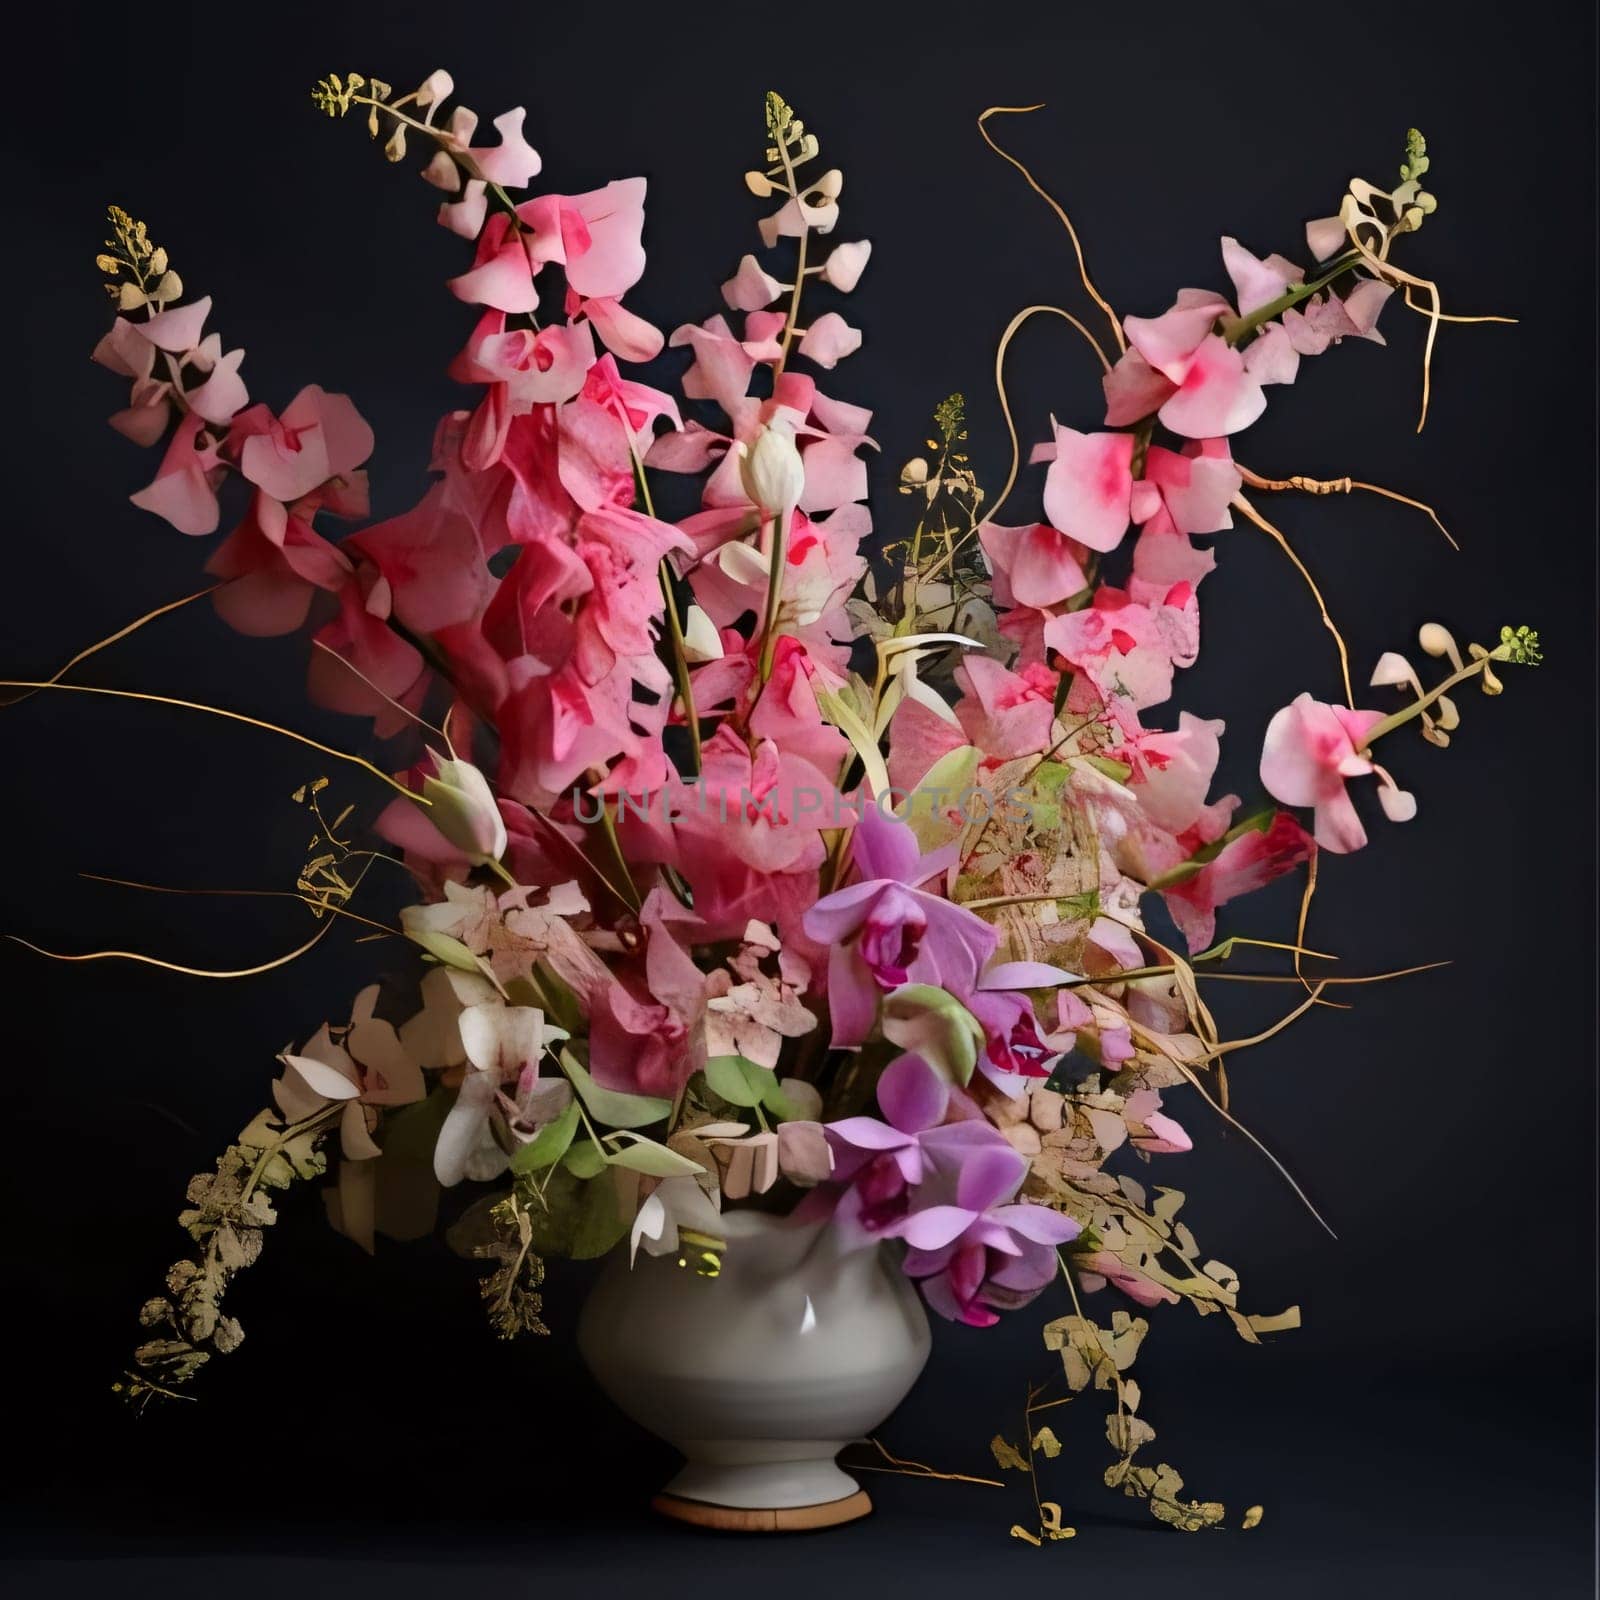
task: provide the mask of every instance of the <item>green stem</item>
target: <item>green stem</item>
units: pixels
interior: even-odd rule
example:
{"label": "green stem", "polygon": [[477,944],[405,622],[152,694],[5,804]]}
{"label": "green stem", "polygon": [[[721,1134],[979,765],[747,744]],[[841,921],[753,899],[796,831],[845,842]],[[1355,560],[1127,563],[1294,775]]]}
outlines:
{"label": "green stem", "polygon": [[1353,251],[1342,257],[1320,278],[1293,286],[1282,295],[1244,316],[1226,321],[1225,336],[1227,344],[1236,346],[1254,332],[1256,328],[1306,299],[1361,263],[1361,254]]}
{"label": "green stem", "polygon": [[759,668],[760,682],[764,685],[772,674],[777,636],[777,620],[781,602],[781,589],[787,555],[788,532],[793,511],[785,511],[777,515],[775,519]]}
{"label": "green stem", "polygon": [[[667,558],[663,556],[658,569],[672,658],[671,664],[678,695],[682,703],[690,741],[694,775],[700,773],[702,762],[702,738],[698,715],[694,702],[682,624],[672,583],[672,572]],[[627,438],[638,491],[645,513],[654,520],[656,514],[643,463],[638,455],[626,417],[619,417]]]}
{"label": "green stem", "polygon": [[1502,645],[1476,659],[1469,665],[1463,666],[1429,693],[1389,716],[1374,726],[1363,740],[1360,751],[1364,753],[1378,740],[1428,710],[1456,686],[1486,669],[1490,662],[1503,662],[1511,659],[1510,647]]}

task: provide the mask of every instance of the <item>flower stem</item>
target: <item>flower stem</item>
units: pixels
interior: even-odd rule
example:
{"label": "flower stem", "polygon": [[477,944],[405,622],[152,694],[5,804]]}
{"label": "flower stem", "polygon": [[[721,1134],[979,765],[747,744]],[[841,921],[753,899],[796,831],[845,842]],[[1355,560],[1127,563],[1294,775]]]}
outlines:
{"label": "flower stem", "polygon": [[1361,752],[1367,751],[1375,742],[1428,710],[1454,687],[1485,670],[1491,662],[1503,662],[1512,659],[1511,647],[1501,645],[1485,653],[1459,669],[1430,692],[1376,724],[1367,735],[1361,746]]}
{"label": "flower stem", "polygon": [[1235,346],[1255,332],[1256,328],[1306,299],[1358,265],[1363,260],[1358,252],[1351,251],[1338,259],[1332,267],[1319,278],[1293,286],[1277,298],[1243,316],[1226,321],[1224,334],[1227,344]]}
{"label": "flower stem", "polygon": [[759,669],[760,682],[764,685],[772,674],[777,636],[777,622],[781,601],[781,587],[786,562],[789,526],[793,510],[780,513],[775,519]]}
{"label": "flower stem", "polygon": [[[698,716],[694,701],[682,624],[672,581],[672,572],[667,558],[663,556],[658,569],[672,658],[671,664],[689,735],[694,775],[700,773],[702,762],[702,739]],[[626,417],[621,415],[620,420],[627,438],[638,491],[645,513],[654,519],[656,514],[643,463],[638,454]]]}

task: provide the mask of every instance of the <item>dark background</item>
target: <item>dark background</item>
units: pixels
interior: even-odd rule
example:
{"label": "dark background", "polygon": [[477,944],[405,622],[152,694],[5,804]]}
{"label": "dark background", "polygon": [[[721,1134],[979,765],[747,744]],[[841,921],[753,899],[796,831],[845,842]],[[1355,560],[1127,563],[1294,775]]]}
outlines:
{"label": "dark background", "polygon": [[[840,237],[874,240],[871,268],[846,311],[868,340],[828,388],[877,410],[879,528],[903,515],[892,477],[952,387],[970,395],[973,455],[992,491],[1006,460],[989,371],[997,333],[1023,303],[1083,304],[1064,236],[1044,206],[979,141],[972,119],[988,103],[1049,103],[999,131],[1072,210],[1102,289],[1121,312],[1158,312],[1181,284],[1223,285],[1216,235],[1302,256],[1301,221],[1332,210],[1352,173],[1390,182],[1408,124],[1428,134],[1439,213],[1402,252],[1459,310],[1513,313],[1522,324],[1443,330],[1428,431],[1414,437],[1423,323],[1391,305],[1388,350],[1350,344],[1306,366],[1237,449],[1258,472],[1357,475],[1435,501],[1464,550],[1454,555],[1420,515],[1371,499],[1273,502],[1350,636],[1358,673],[1432,617],[1474,639],[1526,620],[1544,634],[1549,663],[1491,703],[1469,693],[1451,750],[1398,740],[1392,762],[1422,813],[1325,868],[1312,937],[1359,972],[1448,958],[1447,970],[1360,991],[1353,1011],[1322,1010],[1234,1066],[1235,1109],[1296,1174],[1341,1236],[1324,1236],[1262,1159],[1198,1108],[1179,1108],[1199,1148],[1155,1174],[1186,1189],[1201,1243],[1240,1270],[1253,1309],[1302,1305],[1306,1327],[1255,1351],[1180,1307],[1157,1316],[1138,1369],[1159,1444],[1199,1496],[1267,1507],[1259,1530],[1183,1540],[1095,1483],[1105,1448],[1091,1400],[1056,1415],[1071,1455],[1048,1474],[1077,1542],[1036,1552],[1005,1536],[1027,1493],[873,1477],[880,1515],[849,1530],[772,1545],[658,1526],[639,1508],[670,1462],[593,1393],[570,1346],[583,1272],[552,1274],[549,1340],[501,1348],[483,1330],[469,1270],[432,1242],[364,1257],[325,1228],[315,1196],[294,1200],[231,1299],[249,1338],[198,1385],[201,1403],[134,1421],[107,1392],[180,1235],[181,1190],[262,1103],[276,1051],[342,1010],[387,956],[338,935],[292,967],[243,983],[208,983],[115,962],[68,968],[5,946],[6,1545],[23,1592],[126,1582],[170,1593],[560,1582],[608,1593],[799,1592],[1174,1580],[1201,1594],[1580,1594],[1590,1573],[1593,1066],[1593,343],[1591,21],[1543,4],[1455,7],[898,6],[298,6],[266,7],[54,8],[8,73],[9,166],[23,193],[7,233],[11,400],[4,674],[34,677],[147,609],[196,587],[207,550],[126,504],[157,460],[105,430],[120,384],[85,359],[107,320],[92,260],[110,200],[142,217],[245,362],[252,395],[280,407],[305,381],[349,391],[375,426],[374,508],[391,515],[419,493],[434,418],[461,398],[442,373],[471,319],[443,288],[464,247],[431,223],[432,192],[308,104],[314,77],[353,68],[407,87],[443,63],[484,119],[522,101],[549,188],[574,192],[641,169],[650,176],[649,272],[629,304],[667,328],[710,315],[760,213],[739,178],[758,158],[762,90],[781,88],[847,175]],[[288,792],[327,764],[270,736],[150,708],[43,696],[3,715],[8,848],[1,927],[62,951],[126,946],[201,965],[252,965],[305,937],[292,902],[158,898],[82,881],[80,871],[236,888],[292,885],[307,829]],[[1231,721],[1223,780],[1247,794],[1264,719],[1302,686],[1333,698],[1336,662],[1306,594],[1268,542],[1241,525],[1204,590],[1207,647],[1175,703]],[[932,1368],[885,1436],[903,1455],[982,1475],[996,1429],[1014,1436],[1025,1382],[1049,1375],[1044,1302],[986,1334],[940,1326]],[[301,641],[242,641],[197,606],[94,661],[83,681],[211,698],[349,746],[360,728],[304,704]],[[1019,340],[1011,371],[1025,438],[1098,417],[1093,363],[1049,321]],[[1288,938],[1295,892],[1281,884],[1223,927]],[[1223,1015],[1235,1035],[1262,1027],[1285,992],[1228,989]],[[343,771],[334,793],[371,809],[360,775]],[[1027,475],[1009,521],[1040,492]]]}

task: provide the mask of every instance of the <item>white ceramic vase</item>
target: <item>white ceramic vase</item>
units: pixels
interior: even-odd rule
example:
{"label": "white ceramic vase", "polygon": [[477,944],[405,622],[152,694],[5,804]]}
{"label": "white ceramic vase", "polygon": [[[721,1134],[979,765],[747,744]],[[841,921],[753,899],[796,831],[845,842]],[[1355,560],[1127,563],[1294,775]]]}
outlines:
{"label": "white ceramic vase", "polygon": [[718,1277],[704,1277],[679,1265],[676,1256],[639,1256],[631,1268],[624,1250],[614,1254],[585,1303],[578,1326],[579,1351],[601,1387],[628,1416],[681,1451],[687,1463],[655,1503],[661,1511],[706,1525],[752,1529],[824,1526],[866,1514],[871,1501],[833,1459],[844,1446],[875,1431],[907,1394],[928,1360],[930,1331],[920,1297],[881,1245],[841,1255],[833,1228],[743,1210],[723,1216],[727,1244]]}

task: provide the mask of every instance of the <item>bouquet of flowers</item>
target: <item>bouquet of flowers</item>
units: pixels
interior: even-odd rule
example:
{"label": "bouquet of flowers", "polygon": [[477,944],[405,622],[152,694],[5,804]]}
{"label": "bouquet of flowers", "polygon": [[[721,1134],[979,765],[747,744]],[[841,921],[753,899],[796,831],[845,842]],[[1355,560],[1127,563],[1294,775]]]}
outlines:
{"label": "bouquet of flowers", "polygon": [[[720,287],[725,308],[664,335],[623,303],[645,270],[643,177],[578,194],[528,191],[542,168],[514,108],[484,130],[440,70],[408,94],[353,71],[315,86],[320,112],[362,122],[392,163],[419,156],[465,259],[447,288],[471,314],[450,371],[468,397],[437,426],[427,494],[399,517],[367,522],[372,433],[353,399],[309,384],[280,409],[248,397],[240,363],[141,222],[114,208],[100,263],[117,316],[94,356],[131,385],[112,426],[161,461],[136,503],[196,539],[231,529],[208,558],[210,603],[243,635],[309,634],[311,699],[369,724],[385,755],[371,761],[278,728],[386,795],[365,840],[320,770],[299,793],[318,835],[296,889],[317,922],[309,944],[353,920],[367,872],[398,861],[416,884],[378,981],[281,1059],[270,1102],[191,1188],[180,1221],[195,1244],[140,1313],[147,1332],[118,1388],[138,1403],[179,1393],[243,1336],[223,1291],[259,1253],[280,1192],[323,1174],[331,1224],[363,1248],[432,1231],[445,1189],[476,1188],[451,1236],[490,1265],[480,1288],[496,1333],[543,1332],[543,1258],[646,1252],[716,1275],[733,1206],[826,1219],[845,1250],[886,1242],[935,1314],[982,1328],[1060,1285],[1064,1310],[1044,1330],[1070,1390],[1114,1395],[1107,1480],[1183,1529],[1216,1523],[1222,1507],[1184,1498],[1172,1467],[1150,1464],[1132,1366],[1153,1306],[1184,1301],[1254,1342],[1299,1320],[1243,1310],[1238,1282],[1178,1219],[1183,1194],[1131,1173],[1189,1150],[1194,1115],[1233,1121],[1223,1063],[1319,1002],[1332,982],[1304,937],[1318,857],[1363,847],[1362,790],[1396,823],[1415,813],[1396,733],[1449,743],[1458,688],[1538,660],[1537,635],[1511,626],[1463,652],[1440,625],[1421,629],[1421,652],[1448,664],[1432,687],[1402,654],[1381,654],[1364,687],[1308,573],[1259,503],[1268,494],[1394,492],[1350,480],[1264,479],[1236,461],[1233,442],[1308,359],[1377,331],[1389,300],[1441,325],[1438,289],[1391,258],[1434,211],[1423,138],[1409,134],[1397,187],[1360,182],[1305,233],[1308,267],[1222,239],[1227,291],[1187,288],[1154,317],[1113,314],[1061,207],[1089,305],[1027,308],[1005,330],[996,370],[1013,462],[998,495],[976,481],[960,394],[937,406],[926,451],[899,470],[896,526],[874,543],[868,505],[872,412],[833,391],[835,370],[862,342],[841,309],[870,262],[867,241],[836,242],[844,178],[779,94],[765,96],[765,156],[745,176],[761,240]],[[1161,710],[1200,646],[1199,590],[1231,540],[1262,535],[1294,561],[1332,638],[1327,683],[1291,696],[1262,731],[1259,804],[1210,793],[1224,722]],[[1028,457],[1042,469],[1043,521],[1001,521],[1024,463],[1002,376],[1006,347],[1035,314],[1065,317],[1104,372]],[[1293,1003],[1252,1039],[1225,1040],[1202,996],[1203,982],[1250,946],[1268,952]],[[1306,874],[1294,942],[1215,937],[1218,909],[1289,872]],[[1028,1418],[1023,1451],[996,1437],[1000,1464],[1025,1469],[1055,1438]],[[675,381],[637,375],[666,350]]]}

